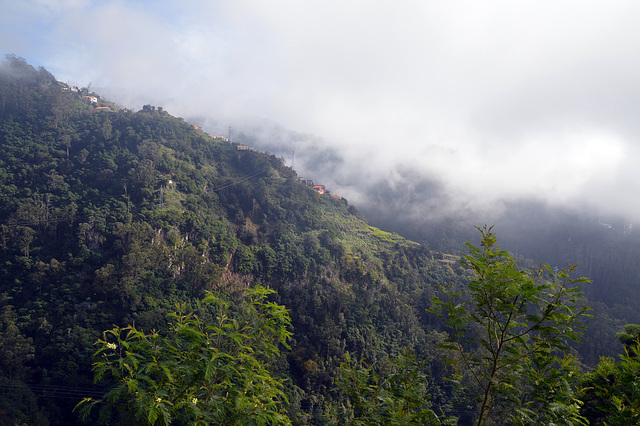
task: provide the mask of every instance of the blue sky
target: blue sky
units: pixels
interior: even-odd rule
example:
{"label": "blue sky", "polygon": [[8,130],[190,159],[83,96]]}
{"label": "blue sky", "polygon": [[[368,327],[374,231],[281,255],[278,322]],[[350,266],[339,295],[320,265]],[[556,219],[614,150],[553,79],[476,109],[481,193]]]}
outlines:
{"label": "blue sky", "polygon": [[553,203],[589,202],[597,209],[634,215],[640,212],[640,203],[628,194],[640,193],[640,178],[636,172],[639,150],[640,68],[640,3],[633,1],[477,0],[378,2],[360,0],[322,1],[194,0],[184,1],[0,0],[0,52],[22,55],[31,64],[44,66],[61,81],[99,88],[126,106],[159,105],[178,117],[197,117],[209,132],[223,132],[231,125],[237,128],[267,121],[300,132],[298,171],[306,175],[305,161],[313,161],[308,147],[315,143],[335,149],[345,160],[345,168],[323,176],[323,181],[357,202],[360,196],[353,182],[384,178],[398,185],[405,184],[398,168],[408,167],[442,180],[459,203],[481,200],[492,205],[495,200],[525,196],[544,198]]}

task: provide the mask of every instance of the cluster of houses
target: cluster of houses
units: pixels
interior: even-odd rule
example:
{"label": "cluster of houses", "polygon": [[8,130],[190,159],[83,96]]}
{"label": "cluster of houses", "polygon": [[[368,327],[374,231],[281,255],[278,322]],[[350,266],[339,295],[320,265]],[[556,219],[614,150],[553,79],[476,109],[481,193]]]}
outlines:
{"label": "cluster of houses", "polygon": [[[89,102],[91,104],[97,104],[98,102],[99,97],[92,94],[89,95],[85,96],[84,97],[85,101]],[[111,111],[111,107],[107,106],[96,106],[95,109],[97,111],[107,112]],[[121,110],[125,110],[125,108],[121,108]]]}
{"label": "cluster of houses", "polygon": [[76,93],[79,92],[80,89],[78,87],[74,86],[63,86],[62,89],[62,91],[68,91]]}
{"label": "cluster of houses", "polygon": [[[72,86],[64,84],[61,88],[63,92],[69,92],[78,94],[82,100],[90,105],[94,105],[96,111],[103,111],[107,112],[112,111],[112,108],[108,106],[98,106],[100,97],[94,93],[90,92],[87,88],[79,88],[76,86]],[[120,108],[121,111],[126,111],[126,108]]]}
{"label": "cluster of houses", "polygon": [[[216,140],[227,142],[229,142],[229,140],[228,138],[224,136],[218,135],[209,134],[208,136]],[[201,132],[205,132],[204,131],[201,126],[197,125],[198,124],[193,124],[194,129]]]}

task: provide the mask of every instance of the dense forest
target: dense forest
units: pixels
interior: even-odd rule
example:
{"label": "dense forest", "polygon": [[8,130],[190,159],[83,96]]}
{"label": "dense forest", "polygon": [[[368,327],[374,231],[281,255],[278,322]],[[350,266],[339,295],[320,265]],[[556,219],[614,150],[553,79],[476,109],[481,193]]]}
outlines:
{"label": "dense forest", "polygon": [[[630,325],[617,337],[636,309],[616,313],[614,304],[594,303],[595,290],[574,272],[536,266],[534,261],[499,250],[490,227],[474,231],[481,248],[470,244],[463,255],[443,253],[370,225],[346,199],[316,192],[302,183],[281,158],[215,138],[158,107],[146,105],[137,113],[108,101],[87,89],[63,84],[43,68],[35,69],[23,59],[9,54],[0,69],[0,424],[62,425],[103,422],[110,424],[523,424],[636,424],[640,390],[633,385],[640,364],[634,342],[640,331]],[[596,281],[597,270],[578,271]],[[502,339],[492,340],[496,330],[503,330]],[[493,369],[485,365],[487,358],[496,361]]]}

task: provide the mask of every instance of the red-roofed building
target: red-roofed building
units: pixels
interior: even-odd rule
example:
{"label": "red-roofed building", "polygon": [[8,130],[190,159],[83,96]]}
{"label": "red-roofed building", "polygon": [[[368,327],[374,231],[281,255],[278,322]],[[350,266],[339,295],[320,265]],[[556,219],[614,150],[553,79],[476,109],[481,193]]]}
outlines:
{"label": "red-roofed building", "polygon": [[324,185],[314,185],[312,189],[320,194],[325,194],[326,190]]}

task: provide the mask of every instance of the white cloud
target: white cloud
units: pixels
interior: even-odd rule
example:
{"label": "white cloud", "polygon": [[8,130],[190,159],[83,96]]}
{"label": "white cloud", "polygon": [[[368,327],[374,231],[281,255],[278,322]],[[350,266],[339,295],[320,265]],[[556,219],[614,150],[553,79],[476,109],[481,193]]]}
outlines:
{"label": "white cloud", "polygon": [[[42,63],[61,80],[121,89],[128,95],[121,101],[135,107],[152,102],[181,117],[204,116],[221,128],[245,122],[248,117],[264,117],[297,131],[314,134],[342,153],[348,166],[363,172],[341,171],[341,177],[393,176],[395,166],[410,165],[441,177],[461,197],[512,197],[516,193],[546,197],[557,202],[586,198],[606,208],[631,211],[628,190],[640,186],[640,179],[633,171],[640,128],[636,123],[640,94],[640,29],[635,22],[640,6],[639,2],[618,0],[613,2],[529,0],[368,2],[363,0],[313,2],[240,0],[232,2],[195,0],[184,2],[49,0],[32,0],[8,7],[1,38],[25,24],[31,38],[1,44],[33,62]],[[326,179],[336,179],[336,169]]]}

